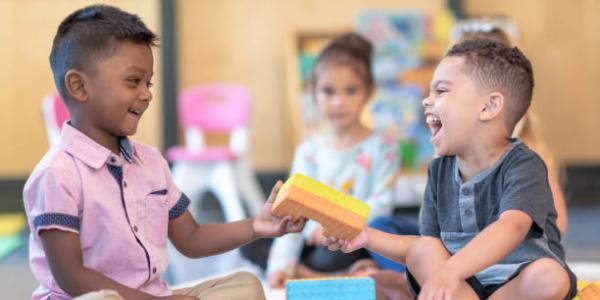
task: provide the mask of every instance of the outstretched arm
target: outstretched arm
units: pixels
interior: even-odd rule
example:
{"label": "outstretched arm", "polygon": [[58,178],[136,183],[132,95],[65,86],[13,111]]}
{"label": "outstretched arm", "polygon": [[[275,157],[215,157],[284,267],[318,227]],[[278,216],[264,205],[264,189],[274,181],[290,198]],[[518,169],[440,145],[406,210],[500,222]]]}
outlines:
{"label": "outstretched arm", "polygon": [[333,237],[325,238],[324,243],[332,251],[340,250],[346,253],[352,252],[361,248],[366,248],[371,251],[375,252],[385,257],[404,264],[407,251],[414,240],[416,240],[420,236],[403,235],[399,235],[387,233],[374,229],[366,227],[353,239],[349,241],[339,240]]}
{"label": "outstretched arm", "polygon": [[247,219],[229,223],[219,224],[197,224],[189,212],[187,211],[177,218],[174,219],[169,222],[169,237],[173,244],[180,252],[189,257],[203,257],[222,253],[238,247],[258,238],[265,237],[273,237],[280,236],[287,233],[301,231],[304,226],[306,219],[301,219],[294,222],[288,217],[279,218],[271,214],[271,210],[277,193],[282,183],[278,182],[272,190],[267,202],[259,214],[254,218]]}

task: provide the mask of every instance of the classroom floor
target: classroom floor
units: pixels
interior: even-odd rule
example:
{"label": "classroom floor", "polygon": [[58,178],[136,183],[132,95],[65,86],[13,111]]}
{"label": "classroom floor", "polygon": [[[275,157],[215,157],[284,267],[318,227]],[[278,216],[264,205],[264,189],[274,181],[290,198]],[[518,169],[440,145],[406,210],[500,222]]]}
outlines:
{"label": "classroom floor", "polygon": [[[569,229],[564,241],[568,261],[576,266],[575,271],[580,270],[588,280],[600,280],[600,243],[600,236],[597,231],[600,226],[600,204],[594,205],[569,206]],[[27,257],[27,245],[22,245],[18,250],[0,262],[0,291],[2,291],[2,299],[29,299],[32,292],[37,285],[29,269]],[[202,259],[201,263],[208,272],[198,274],[199,277],[213,276],[227,270],[219,270],[219,266],[222,266],[224,262],[231,266],[232,260],[237,260],[241,268],[254,268],[248,262],[242,259],[238,251],[224,255]],[[283,291],[267,290],[268,299],[283,299]],[[218,212],[207,208],[207,221],[219,220],[220,216]],[[581,262],[591,262],[595,265],[579,264]]]}

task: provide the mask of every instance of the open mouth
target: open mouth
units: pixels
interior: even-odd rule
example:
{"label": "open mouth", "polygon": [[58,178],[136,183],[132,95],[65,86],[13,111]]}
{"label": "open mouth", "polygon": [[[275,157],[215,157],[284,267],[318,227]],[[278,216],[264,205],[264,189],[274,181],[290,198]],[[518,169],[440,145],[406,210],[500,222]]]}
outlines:
{"label": "open mouth", "polygon": [[426,122],[428,125],[431,131],[432,137],[432,139],[434,139],[440,131],[442,127],[442,123],[439,117],[433,114],[427,114],[426,117]]}
{"label": "open mouth", "polygon": [[142,115],[143,111],[144,110],[136,109],[129,109],[128,112],[133,114],[139,117],[140,116]]}

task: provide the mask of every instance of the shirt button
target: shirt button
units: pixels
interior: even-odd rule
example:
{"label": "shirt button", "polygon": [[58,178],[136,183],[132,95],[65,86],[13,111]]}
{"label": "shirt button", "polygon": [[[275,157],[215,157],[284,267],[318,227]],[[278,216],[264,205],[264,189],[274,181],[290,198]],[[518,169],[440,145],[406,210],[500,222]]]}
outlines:
{"label": "shirt button", "polygon": [[134,225],[133,228],[134,232],[136,232],[137,234],[138,230],[138,227]]}
{"label": "shirt button", "polygon": [[470,209],[466,209],[464,212],[466,216],[470,216],[472,214],[472,210]]}
{"label": "shirt button", "polygon": [[468,196],[470,194],[470,190],[467,188],[463,188],[462,191],[462,195],[464,196]]}
{"label": "shirt button", "polygon": [[153,267],[152,269],[152,273],[155,274],[156,274],[157,270],[156,267]]}
{"label": "shirt button", "polygon": [[127,182],[125,181],[124,180],[123,185],[126,189],[127,187]]}

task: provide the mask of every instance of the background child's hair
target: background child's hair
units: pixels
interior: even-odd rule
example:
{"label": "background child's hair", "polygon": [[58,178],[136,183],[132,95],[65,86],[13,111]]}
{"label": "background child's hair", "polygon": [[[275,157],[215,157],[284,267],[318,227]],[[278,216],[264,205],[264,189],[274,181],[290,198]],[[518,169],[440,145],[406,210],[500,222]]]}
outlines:
{"label": "background child's hair", "polygon": [[157,36],[150,30],[146,26],[137,15],[122,11],[118,8],[106,5],[93,5],[77,10],[63,20],[59,26],[53,41],[50,57],[50,63],[54,76],[55,84],[63,99],[68,99],[64,84],[64,76],[69,69],[76,69],[84,71],[93,71],[96,62],[109,56],[117,50],[120,42],[129,41],[150,46],[156,46]]}
{"label": "background child's hair", "polygon": [[502,43],[494,41],[490,39],[476,39],[467,41],[454,45],[448,52],[445,57],[464,57],[467,72],[479,83],[487,88],[495,89],[503,94],[506,99],[507,117],[506,121],[508,126],[509,132],[512,132],[515,124],[523,117],[530,105],[534,86],[534,81],[531,63],[527,58],[517,47],[511,48]]}
{"label": "background child's hair", "polygon": [[373,86],[373,76],[371,70],[371,60],[373,52],[373,48],[370,42],[360,35],[354,32],[350,32],[340,36],[331,41],[319,55],[314,66],[311,78],[312,85],[315,86],[317,79],[319,68],[331,65],[346,65],[351,67],[361,78],[368,87]]}

